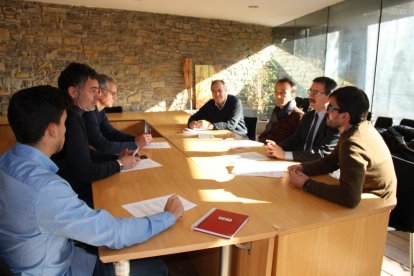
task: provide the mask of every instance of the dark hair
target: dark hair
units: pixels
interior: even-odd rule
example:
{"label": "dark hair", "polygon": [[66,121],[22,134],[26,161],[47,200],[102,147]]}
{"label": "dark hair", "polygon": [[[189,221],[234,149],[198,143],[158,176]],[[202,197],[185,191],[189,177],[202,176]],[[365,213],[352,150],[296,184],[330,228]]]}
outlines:
{"label": "dark hair", "polygon": [[67,94],[62,92],[57,88],[50,86],[37,86],[21,90],[13,94],[10,100],[8,108],[8,121],[16,137],[16,140],[20,143],[33,145],[40,141],[46,129],[50,123],[59,124],[62,114],[68,107],[71,100]]}
{"label": "dark hair", "polygon": [[99,84],[100,89],[107,90],[108,88],[107,82],[114,82],[112,83],[117,84],[116,80],[114,78],[104,74],[98,74],[96,78]]}
{"label": "dark hair", "polygon": [[350,124],[354,125],[366,120],[369,108],[369,100],[367,96],[364,91],[356,87],[351,86],[348,86],[337,89],[330,94],[330,98],[335,98],[337,104],[341,113],[346,112],[350,113]]}
{"label": "dark hair", "polygon": [[323,77],[318,77],[313,80],[314,83],[320,83],[324,84],[324,91],[325,95],[329,95],[337,86],[337,83],[332,79],[328,77],[322,76]]}
{"label": "dark hair", "polygon": [[85,64],[77,63],[70,63],[61,73],[58,79],[58,85],[61,90],[67,92],[69,87],[72,86],[76,87],[77,89],[81,89],[84,85],[88,77],[92,79],[97,79],[97,74],[95,70],[89,66]]}
{"label": "dark hair", "polygon": [[220,83],[222,84],[225,91],[227,91],[227,86],[225,82],[223,81],[225,80],[213,80],[211,84],[211,90],[214,84],[215,85],[216,83]]}
{"label": "dark hair", "polygon": [[97,78],[97,80],[99,84],[99,88],[104,90],[108,89],[107,84],[108,79],[109,81],[109,77],[107,75],[103,74],[98,74],[96,80]]}
{"label": "dark hair", "polygon": [[296,86],[295,82],[294,82],[290,79],[286,77],[284,78],[278,79],[278,80],[275,85],[275,86],[279,83],[289,83],[290,87],[291,85],[292,94],[295,94],[296,92]]}

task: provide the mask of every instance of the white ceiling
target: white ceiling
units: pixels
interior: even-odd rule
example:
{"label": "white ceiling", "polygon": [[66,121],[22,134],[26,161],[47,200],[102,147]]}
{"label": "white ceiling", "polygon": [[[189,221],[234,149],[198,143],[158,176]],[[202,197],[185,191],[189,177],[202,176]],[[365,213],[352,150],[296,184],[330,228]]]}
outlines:
{"label": "white ceiling", "polygon": [[[167,14],[194,17],[220,19],[229,20],[272,27],[276,26],[334,4],[344,0],[33,0],[40,2],[80,6],[106,8]],[[253,5],[259,7],[255,8],[248,8]]]}

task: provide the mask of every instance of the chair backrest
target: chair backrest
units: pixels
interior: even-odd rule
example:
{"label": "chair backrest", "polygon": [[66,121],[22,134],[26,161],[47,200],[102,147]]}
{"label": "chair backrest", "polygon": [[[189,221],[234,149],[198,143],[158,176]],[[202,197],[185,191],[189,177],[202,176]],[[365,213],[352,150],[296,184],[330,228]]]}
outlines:
{"label": "chair backrest", "polygon": [[405,118],[401,120],[400,125],[404,125],[406,126],[413,127],[414,129],[414,120],[410,119],[407,119]]}
{"label": "chair backrest", "polygon": [[413,198],[414,192],[414,186],[411,179],[414,171],[414,163],[395,156],[393,156],[393,161],[396,174],[397,178],[397,205],[392,211],[390,215],[389,225],[397,230],[401,231],[414,232],[414,202]]}
{"label": "chair backrest", "polygon": [[103,110],[105,110],[105,113],[122,113],[123,111],[122,106],[115,106],[111,107],[107,107]]}
{"label": "chair backrest", "polygon": [[369,111],[367,114],[367,118],[366,119],[367,121],[371,121],[372,119],[372,112]]}
{"label": "chair backrest", "polygon": [[306,113],[308,111],[309,107],[309,98],[305,98],[297,97],[295,99],[297,107],[301,109],[302,111]]}
{"label": "chair backrest", "polygon": [[244,119],[247,129],[248,132],[247,135],[250,140],[256,140],[256,131],[258,118],[256,117],[244,117]]}
{"label": "chair backrest", "polygon": [[11,276],[13,275],[6,263],[2,260],[0,258],[0,275],[5,276]]}
{"label": "chair backrest", "polygon": [[391,126],[393,125],[393,119],[389,117],[386,117],[380,116],[376,119],[374,127],[377,128],[382,128],[386,129]]}

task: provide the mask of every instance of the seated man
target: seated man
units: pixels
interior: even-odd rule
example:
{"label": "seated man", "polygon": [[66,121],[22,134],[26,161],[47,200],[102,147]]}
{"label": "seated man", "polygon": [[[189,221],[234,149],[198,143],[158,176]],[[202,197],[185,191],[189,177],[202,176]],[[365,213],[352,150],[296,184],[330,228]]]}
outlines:
{"label": "seated man", "polygon": [[[75,245],[74,240],[95,246],[105,246],[118,249],[141,243],[175,224],[183,213],[183,207],[178,197],[174,196],[169,199],[163,212],[145,218],[114,218],[104,210],[93,210],[80,200],[67,182],[56,174],[58,168],[49,157],[62,149],[65,139],[65,120],[67,116],[66,110],[70,100],[56,88],[49,86],[39,86],[18,91],[11,98],[8,110],[8,119],[17,141],[16,145],[0,157],[0,205],[4,207],[0,208],[0,258],[6,262],[13,274],[24,275],[91,275],[96,265],[103,265],[97,261],[96,256]],[[148,262],[136,266],[131,263],[131,267],[147,267],[146,271],[134,271],[135,275],[151,275],[162,272],[166,275],[166,266],[161,262],[155,262],[155,266],[148,267]]]}
{"label": "seated man", "polygon": [[[340,139],[333,152],[329,155],[317,160],[307,162],[289,167],[290,179],[291,184],[305,191],[330,201],[352,208],[358,205],[361,200],[361,192],[371,193],[383,198],[392,204],[396,204],[396,178],[391,155],[387,146],[379,133],[366,118],[369,107],[369,99],[363,91],[355,87],[348,86],[332,92],[329,99],[327,125],[340,131]],[[340,169],[339,185],[331,185],[311,179],[307,176],[326,174],[334,171]]]}
{"label": "seated man", "polygon": [[264,131],[259,136],[258,140],[263,143],[266,143],[266,140],[271,140],[278,144],[285,140],[295,132],[299,125],[304,112],[297,107],[294,99],[296,95],[296,86],[294,82],[287,78],[283,78],[278,80],[275,86],[275,91],[274,96],[276,105],[273,111]]}
{"label": "seated man", "polygon": [[318,159],[327,155],[332,151],[338,142],[339,132],[336,128],[332,128],[326,125],[327,113],[326,108],[328,104],[329,95],[336,86],[336,82],[328,77],[319,77],[314,79],[311,87],[308,91],[310,108],[314,109],[304,115],[298,128],[290,137],[278,144],[271,140],[267,140],[267,152],[270,157],[274,157],[280,159],[299,161],[308,161]]}
{"label": "seated man", "polygon": [[247,130],[244,120],[242,104],[239,98],[233,95],[228,95],[226,85],[223,80],[214,80],[211,85],[212,99],[202,106],[199,111],[190,117],[188,121],[188,127],[193,129],[197,128],[206,129],[226,129],[231,131],[240,136],[246,136]]}
{"label": "seated man", "polygon": [[99,96],[99,88],[96,71],[86,64],[70,63],[61,73],[58,80],[60,93],[65,93],[69,95],[73,102],[72,106],[68,110],[68,114],[66,124],[65,144],[63,150],[51,157],[59,167],[58,174],[70,183],[75,192],[79,195],[79,198],[85,201],[89,206],[93,206],[92,201],[92,192],[91,185],[93,181],[110,176],[122,170],[134,167],[140,160],[138,157],[130,156],[126,150],[118,156],[110,154],[106,154],[90,149],[89,143],[87,137],[86,128],[82,117],[84,112],[94,110]]}
{"label": "seated man", "polygon": [[112,107],[115,100],[116,100],[117,86],[115,79],[104,75],[98,75],[97,79],[100,87],[100,95],[95,110],[83,114],[88,140],[90,145],[97,150],[105,153],[118,154],[126,149],[133,150],[143,147],[152,142],[152,138],[151,134],[145,134],[135,137],[117,130],[111,125],[106,116],[104,109],[106,107]]}

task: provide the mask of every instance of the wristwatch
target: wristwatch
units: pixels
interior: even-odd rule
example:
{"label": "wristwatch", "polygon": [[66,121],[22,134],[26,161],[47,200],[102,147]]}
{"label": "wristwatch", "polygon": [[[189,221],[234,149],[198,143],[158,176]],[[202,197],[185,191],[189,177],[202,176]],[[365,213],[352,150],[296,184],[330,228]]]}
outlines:
{"label": "wristwatch", "polygon": [[122,164],[121,160],[117,159],[116,161],[118,162],[120,167],[120,171],[122,171],[124,166],[123,167],[123,162]]}
{"label": "wristwatch", "polygon": [[311,179],[307,179],[304,184],[303,186],[303,190],[305,191],[309,191],[309,180]]}

